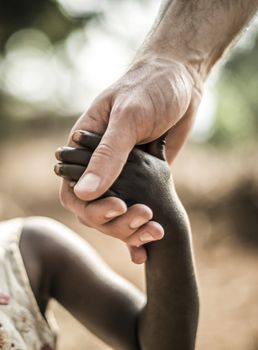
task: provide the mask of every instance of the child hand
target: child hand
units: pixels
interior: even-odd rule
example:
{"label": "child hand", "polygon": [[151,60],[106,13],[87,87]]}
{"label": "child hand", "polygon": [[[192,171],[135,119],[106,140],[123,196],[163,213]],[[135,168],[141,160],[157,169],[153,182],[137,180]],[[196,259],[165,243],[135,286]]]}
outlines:
{"label": "child hand", "polygon": [[[115,182],[111,188],[104,196],[114,196],[123,199],[129,207],[137,203],[145,204],[152,209],[155,216],[164,198],[169,198],[170,188],[170,170],[164,158],[162,139],[161,139],[150,144],[137,147],[131,153],[121,175]],[[57,174],[75,183],[80,177],[88,163],[94,150],[100,141],[101,137],[97,135],[87,132],[76,132],[74,137],[79,145],[87,148],[73,148],[65,147],[57,151],[57,159],[61,161],[55,168]],[[123,240],[130,246],[130,250],[133,255],[137,252],[135,247],[139,247],[148,242],[159,239],[163,237],[163,231],[157,222],[150,221],[137,230],[130,230],[127,232],[116,227],[114,220],[105,224],[108,232],[112,231],[112,235]],[[109,224],[117,228],[114,231],[110,230]],[[145,151],[151,152],[154,156],[146,153]]]}

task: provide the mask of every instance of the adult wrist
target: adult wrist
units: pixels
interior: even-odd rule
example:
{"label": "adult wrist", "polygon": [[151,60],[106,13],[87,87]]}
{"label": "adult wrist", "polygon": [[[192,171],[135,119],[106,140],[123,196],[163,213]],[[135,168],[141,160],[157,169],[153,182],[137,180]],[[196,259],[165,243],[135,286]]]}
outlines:
{"label": "adult wrist", "polygon": [[154,55],[170,59],[174,59],[180,61],[191,71],[195,72],[199,75],[200,79],[205,80],[212,68],[222,56],[224,52],[235,40],[241,31],[254,15],[258,8],[258,0],[248,0],[244,1],[236,0],[235,2],[223,1],[215,1],[211,3],[204,0],[193,1],[169,0],[163,0],[160,13],[150,33],[139,51],[138,56]]}
{"label": "adult wrist", "polygon": [[140,49],[136,59],[138,60],[145,59],[145,60],[158,58],[170,61],[175,61],[179,62],[189,69],[189,70],[194,71],[201,77],[199,78],[205,79],[205,75],[201,73],[203,72],[201,68],[207,60],[207,55],[199,51],[196,51],[184,48],[183,45],[178,45],[172,48],[167,45],[164,47],[160,44],[153,41],[149,41],[147,46]]}
{"label": "adult wrist", "polygon": [[183,76],[188,79],[190,84],[200,93],[201,93],[204,80],[205,80],[198,69],[198,65],[195,64],[178,53],[168,52],[160,52],[160,50],[155,50],[150,47],[146,48],[140,49],[133,61],[131,65],[130,70],[136,70],[144,65],[154,69],[161,69],[164,67],[169,68],[174,75],[175,69]]}

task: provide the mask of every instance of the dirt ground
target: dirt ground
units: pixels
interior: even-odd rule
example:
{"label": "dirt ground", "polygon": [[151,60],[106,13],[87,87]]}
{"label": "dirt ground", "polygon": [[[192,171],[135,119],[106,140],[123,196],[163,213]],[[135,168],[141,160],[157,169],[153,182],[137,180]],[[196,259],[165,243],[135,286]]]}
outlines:
{"label": "dirt ground", "polygon": [[[197,345],[196,350],[258,350],[258,269],[258,249],[251,245],[243,245],[230,233],[226,223],[217,218],[215,230],[207,216],[200,210],[190,211],[193,233],[194,247],[201,294],[201,314]],[[5,219],[17,216],[38,215],[50,216],[68,225],[94,246],[106,262],[116,271],[143,289],[144,285],[144,273],[143,268],[132,264],[127,251],[123,244],[113,239],[106,237],[92,229],[87,229],[77,222],[73,216],[62,209],[58,201],[58,185],[59,181],[53,174],[53,166],[55,162],[53,155],[55,149],[64,142],[65,138],[60,136],[54,140],[50,140],[43,137],[37,140],[32,139],[17,141],[17,146],[6,144],[0,150],[1,161],[0,166],[0,219]],[[218,188],[231,186],[231,173],[221,170],[226,168],[232,171],[241,171],[241,166],[234,159],[234,155],[224,156],[216,164],[217,154],[192,149],[186,150],[180,157],[175,166],[175,180],[179,187],[184,183],[184,191],[194,188],[191,193],[199,192],[206,196],[218,196]],[[111,349],[85,329],[57,304],[53,301],[52,306],[56,317],[59,329],[59,342],[58,349],[68,350],[104,350]],[[249,153],[251,165],[258,164],[256,155]],[[219,232],[215,237],[214,232]]]}

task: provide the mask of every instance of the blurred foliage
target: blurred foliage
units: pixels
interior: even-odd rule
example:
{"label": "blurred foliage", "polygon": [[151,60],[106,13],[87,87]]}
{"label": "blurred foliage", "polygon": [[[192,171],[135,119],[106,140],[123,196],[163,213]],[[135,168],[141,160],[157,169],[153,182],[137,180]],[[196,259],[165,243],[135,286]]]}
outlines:
{"label": "blurred foliage", "polygon": [[244,49],[239,49],[231,56],[223,67],[220,73],[220,78],[217,84],[216,90],[217,98],[217,110],[214,129],[210,142],[225,145],[229,145],[238,144],[243,142],[256,141],[258,133],[258,71],[257,67],[258,63],[258,32],[254,38],[253,44],[250,48]]}
{"label": "blurred foliage", "polygon": [[1,1],[0,10],[0,50],[4,50],[5,43],[12,34],[19,30],[30,27],[44,32],[52,42],[64,39],[71,31],[96,15],[95,13],[90,13],[86,14],[82,17],[73,18],[65,13],[56,1],[48,0],[39,0],[35,1],[31,0],[25,0],[19,1],[15,0]]}
{"label": "blurred foliage", "polygon": [[[99,12],[89,11],[80,15],[72,16],[67,13],[57,1],[51,0],[36,0],[38,1],[26,0],[19,1],[13,0],[2,1],[0,5],[0,64],[5,55],[5,48],[9,38],[15,33],[24,29],[35,29],[43,32],[50,41],[52,45],[57,45],[66,39],[71,32],[79,28],[83,28],[92,20],[98,18]],[[37,119],[40,124],[43,117],[48,125],[51,116],[54,123],[55,115],[47,110],[44,114],[39,112],[33,105],[9,94],[2,85],[0,88],[0,139],[23,129],[27,123],[29,128],[35,126],[31,119],[25,120],[13,120],[13,115],[23,115],[27,113],[30,117],[32,114],[37,115]]]}
{"label": "blurred foliage", "polygon": [[[256,140],[258,128],[258,72],[257,68],[258,58],[258,33],[253,41],[253,47],[246,49],[240,49],[235,51],[221,69],[220,78],[215,89],[217,106],[216,117],[212,132],[208,141],[217,145],[234,145],[249,141]],[[73,15],[64,9],[58,1],[50,0],[40,0],[36,1],[28,0],[17,1],[11,0],[0,3],[0,60],[5,57],[5,46],[9,38],[15,33],[23,29],[35,29],[44,33],[54,47],[58,48],[60,43],[65,42],[69,35],[79,29],[85,29],[88,23],[99,18],[101,11],[101,6],[93,6],[91,10]],[[7,136],[10,128],[14,131],[16,125],[12,118],[35,115],[40,119],[52,117],[58,117],[58,112],[47,110],[43,113],[35,104],[24,101],[16,96],[9,93],[3,85],[0,89],[0,138]],[[64,65],[66,58],[63,51],[59,50],[59,54],[63,55],[61,59]],[[22,120],[18,123],[26,123],[26,120]],[[135,1],[144,2],[144,0],[131,0]]]}

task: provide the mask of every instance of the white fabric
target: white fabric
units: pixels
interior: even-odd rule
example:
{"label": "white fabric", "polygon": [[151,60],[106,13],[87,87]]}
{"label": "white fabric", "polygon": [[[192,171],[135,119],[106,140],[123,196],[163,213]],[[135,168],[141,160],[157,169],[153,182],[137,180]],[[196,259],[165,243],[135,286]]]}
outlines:
{"label": "white fabric", "polygon": [[23,262],[19,248],[19,242],[23,223],[23,219],[15,219],[0,223],[0,350],[52,350],[56,348],[56,334],[51,328],[48,321],[42,316],[33,293]]}

